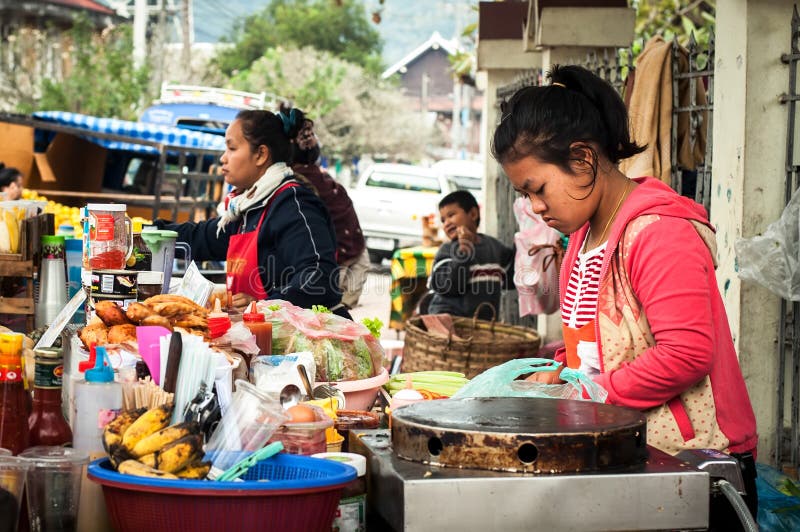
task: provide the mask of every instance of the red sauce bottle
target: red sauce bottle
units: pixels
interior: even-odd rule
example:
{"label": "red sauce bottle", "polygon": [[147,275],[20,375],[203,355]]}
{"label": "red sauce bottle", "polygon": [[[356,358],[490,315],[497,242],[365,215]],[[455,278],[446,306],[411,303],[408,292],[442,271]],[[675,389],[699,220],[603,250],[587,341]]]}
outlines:
{"label": "red sauce bottle", "polygon": [[28,418],[30,411],[30,397],[24,387],[22,361],[22,333],[0,333],[0,447],[8,449],[15,455],[29,447],[29,439]]}
{"label": "red sauce bottle", "polygon": [[266,322],[264,314],[257,311],[256,302],[252,302],[247,312],[243,314],[243,320],[244,324],[256,338],[256,342],[259,348],[259,354],[264,355],[270,355],[272,352],[272,322]]}
{"label": "red sauce bottle", "polygon": [[60,348],[45,348],[35,350],[35,374],[33,394],[33,406],[31,414],[28,419],[28,424],[30,435],[30,446],[46,445],[51,446],[58,446],[72,443],[72,431],[63,414],[62,407],[62,393],[63,358]]}

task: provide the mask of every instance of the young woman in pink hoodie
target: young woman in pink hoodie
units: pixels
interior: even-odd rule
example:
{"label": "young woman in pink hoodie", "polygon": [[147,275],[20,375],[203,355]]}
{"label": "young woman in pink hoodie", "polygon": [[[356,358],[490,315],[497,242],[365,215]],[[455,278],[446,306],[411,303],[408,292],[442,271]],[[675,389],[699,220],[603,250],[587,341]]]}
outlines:
{"label": "young woman in pink hoodie", "polygon": [[[752,512],[756,507],[754,452],[757,444],[756,422],[738,361],[715,275],[716,252],[713,229],[703,207],[650,176],[630,179],[618,170],[617,163],[644,150],[629,137],[627,110],[614,88],[587,70],[577,66],[555,67],[549,74],[551,85],[520,89],[503,107],[501,122],[494,133],[493,152],[516,190],[530,200],[532,208],[547,224],[570,237],[560,276],[560,297],[565,349],[557,353],[555,360],[588,373],[609,392],[608,403],[639,409],[647,415],[647,443],[674,455],[683,449],[712,448],[738,456],[746,469],[748,501]],[[559,382],[559,371],[535,374],[531,379]]]}

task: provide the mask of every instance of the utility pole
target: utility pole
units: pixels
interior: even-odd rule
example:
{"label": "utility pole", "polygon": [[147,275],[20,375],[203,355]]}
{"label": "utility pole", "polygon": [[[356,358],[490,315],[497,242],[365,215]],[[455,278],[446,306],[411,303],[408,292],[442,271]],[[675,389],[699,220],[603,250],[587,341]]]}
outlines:
{"label": "utility pole", "polygon": [[182,0],[181,5],[181,19],[182,41],[182,53],[181,57],[182,67],[185,79],[191,76],[192,68],[191,69],[192,22],[191,18],[192,14],[191,5],[191,0]]}
{"label": "utility pole", "polygon": [[141,68],[144,64],[146,59],[146,32],[148,19],[147,0],[135,0],[133,27],[133,40],[134,50],[133,54],[134,64],[137,68]]}
{"label": "utility pole", "polygon": [[423,72],[421,79],[421,93],[420,110],[424,118],[427,114],[428,108],[428,96],[430,77],[427,72]]}

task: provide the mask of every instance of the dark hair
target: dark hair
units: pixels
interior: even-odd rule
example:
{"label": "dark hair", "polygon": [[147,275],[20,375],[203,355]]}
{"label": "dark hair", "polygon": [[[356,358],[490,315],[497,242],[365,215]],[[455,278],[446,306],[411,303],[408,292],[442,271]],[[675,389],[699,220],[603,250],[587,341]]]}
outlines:
{"label": "dark hair", "polygon": [[290,140],[296,137],[305,120],[304,114],[299,109],[288,109],[277,114],[262,110],[243,110],[236,115],[236,119],[241,121],[242,133],[254,152],[263,144],[269,149],[271,159],[273,163],[289,161],[291,154]]}
{"label": "dark hair", "polygon": [[[573,174],[570,162],[583,159],[570,147],[575,143],[595,143],[601,153],[614,164],[643,151],[646,147],[638,145],[630,139],[628,116],[623,100],[612,86],[585,68],[574,65],[561,66],[555,65],[547,76],[552,81],[551,85],[526,87],[519,90],[501,107],[502,113],[501,121],[495,131],[492,146],[493,156],[501,163],[517,161],[526,156],[534,156],[543,162],[556,165]],[[596,177],[596,165],[592,170]]]}
{"label": "dark hair", "polygon": [[458,190],[448,194],[440,200],[438,206],[439,210],[448,205],[454,204],[458,204],[465,212],[469,212],[473,208],[478,209],[478,216],[476,223],[480,226],[480,210],[476,199],[468,190]]}
{"label": "dark hair", "polygon": [[5,188],[9,186],[22,176],[21,172],[17,169],[13,167],[3,167],[0,171],[0,189]]}

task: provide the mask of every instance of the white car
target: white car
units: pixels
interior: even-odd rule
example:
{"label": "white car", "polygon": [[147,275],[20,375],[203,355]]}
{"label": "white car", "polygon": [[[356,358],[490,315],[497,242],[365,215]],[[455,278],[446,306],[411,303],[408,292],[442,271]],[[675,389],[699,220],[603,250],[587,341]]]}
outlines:
{"label": "white car", "polygon": [[466,190],[470,192],[474,195],[481,206],[483,205],[484,197],[483,185],[484,165],[482,161],[474,160],[444,159],[434,163],[431,167],[432,170],[442,175],[448,180],[450,188],[454,190]]}
{"label": "white car", "polygon": [[390,257],[395,249],[420,244],[422,240],[422,220],[424,216],[434,214],[438,222],[438,203],[443,196],[455,189],[446,176],[431,169],[412,165],[402,164],[376,163],[365,170],[349,193],[359,218],[360,225],[365,236],[371,260],[377,262],[384,257]]}

